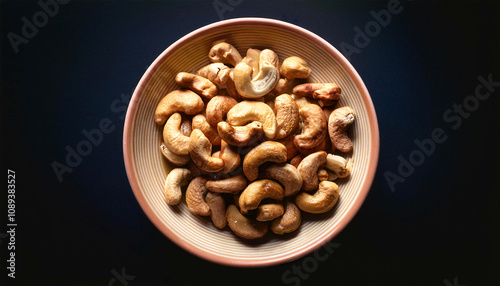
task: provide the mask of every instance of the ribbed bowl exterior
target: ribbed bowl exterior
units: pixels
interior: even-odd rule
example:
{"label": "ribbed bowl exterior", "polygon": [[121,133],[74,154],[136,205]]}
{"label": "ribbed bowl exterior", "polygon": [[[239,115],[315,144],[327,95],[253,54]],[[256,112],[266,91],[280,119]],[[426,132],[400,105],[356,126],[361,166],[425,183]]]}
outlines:
{"label": "ribbed bowl exterior", "polygon": [[[339,233],[355,215],[365,198],[372,183],[378,158],[379,147],[378,126],[374,108],[366,87],[355,70],[337,50],[321,38],[302,28],[281,21],[259,18],[241,18],[214,23],[199,29],[185,36],[166,49],[151,65],[136,88],[127,113],[124,131],[124,156],[128,177],[135,195],[144,211],[160,231],[177,244],[192,253],[208,260],[222,264],[238,266],[263,266],[277,264],[296,259],[316,249]],[[169,206],[164,202],[163,187],[166,177],[172,166],[167,163],[160,151],[162,128],[154,124],[154,112],[161,98],[171,91],[179,88],[174,79],[177,73],[182,71],[194,73],[200,68],[210,63],[208,53],[214,42],[223,39],[235,46],[243,56],[248,48],[271,49],[276,52],[281,60],[291,56],[298,56],[306,60],[312,70],[309,81],[314,82],[335,82],[342,88],[342,97],[338,106],[350,106],[356,111],[356,120],[349,130],[349,135],[354,144],[354,166],[350,178],[337,181],[340,191],[340,200],[334,209],[324,214],[316,215],[305,214],[299,230],[292,234],[281,236],[270,234],[259,241],[245,241],[235,236],[229,229],[219,230],[212,226],[210,219],[193,215],[188,210],[184,200],[176,206]]]}

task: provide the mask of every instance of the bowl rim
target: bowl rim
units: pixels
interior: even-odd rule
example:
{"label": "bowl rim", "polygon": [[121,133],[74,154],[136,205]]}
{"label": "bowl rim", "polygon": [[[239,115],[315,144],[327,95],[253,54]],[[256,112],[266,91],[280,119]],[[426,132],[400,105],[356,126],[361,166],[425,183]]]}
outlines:
{"label": "bowl rim", "polygon": [[[173,43],[156,58],[141,78],[133,93],[128,107],[124,124],[123,143],[123,150],[124,160],[127,176],[133,192],[141,208],[152,223],[167,237],[176,244],[188,252],[206,260],[227,266],[248,267],[261,267],[270,266],[292,261],[300,258],[323,246],[340,233],[350,222],[357,213],[365,200],[373,182],[379,157],[379,130],[377,118],[374,106],[366,86],[357,72],[348,60],[334,47],[324,39],[312,32],[296,25],[275,19],[252,17],[244,17],[219,21],[204,26],[189,33]],[[371,133],[370,155],[367,174],[363,182],[357,199],[341,221],[329,232],[324,234],[322,238],[310,247],[288,255],[266,259],[247,259],[222,257],[191,245],[179,237],[161,222],[147,202],[145,197],[141,191],[134,168],[135,164],[132,153],[132,130],[140,96],[147,83],[160,63],[184,44],[215,29],[235,25],[262,25],[280,28],[294,32],[316,43],[336,59],[349,75],[359,90],[368,115],[368,120]]]}

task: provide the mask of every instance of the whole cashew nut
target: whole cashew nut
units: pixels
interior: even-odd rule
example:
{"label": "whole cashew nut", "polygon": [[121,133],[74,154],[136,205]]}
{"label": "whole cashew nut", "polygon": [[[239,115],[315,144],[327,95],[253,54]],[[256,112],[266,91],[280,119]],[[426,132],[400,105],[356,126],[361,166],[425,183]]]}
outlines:
{"label": "whole cashew nut", "polygon": [[241,194],[239,198],[239,206],[242,214],[246,214],[250,210],[256,209],[259,205],[262,200],[268,198],[281,201],[284,196],[284,192],[282,187],[277,183],[273,181],[266,179],[253,182],[246,187]]}
{"label": "whole cashew nut", "polygon": [[284,163],[280,164],[275,164],[268,167],[263,172],[265,177],[278,181],[284,188],[284,196],[290,196],[294,195],[299,192],[302,186],[303,180],[301,175],[297,168],[290,164]]}
{"label": "whole cashew nut", "polygon": [[349,176],[351,172],[352,164],[352,158],[349,162],[344,158],[340,156],[331,154],[327,154],[326,168],[327,168],[334,172],[339,178],[344,178]]}
{"label": "whole cashew nut", "polygon": [[279,79],[279,72],[277,67],[278,57],[273,51],[267,49],[260,52],[259,63],[259,71],[256,76],[253,72],[253,68],[244,62],[238,63],[233,70],[233,74],[235,86],[239,94],[247,98],[259,98],[265,95],[275,88]]}
{"label": "whole cashew nut", "polygon": [[328,125],[329,135],[332,143],[334,147],[342,152],[350,152],[353,148],[353,144],[347,135],[346,130],[353,123],[355,119],[355,113],[353,109],[347,106],[346,107],[336,108],[330,115]]}
{"label": "whole cashew nut", "polygon": [[236,146],[246,146],[253,143],[260,138],[263,132],[263,127],[261,122],[255,121],[243,126],[233,126],[226,122],[223,121],[218,123],[217,128],[220,137],[224,141],[231,145]]}
{"label": "whole cashew nut", "polygon": [[164,193],[165,199],[167,204],[171,205],[175,205],[179,203],[182,197],[181,185],[182,186],[186,185],[192,177],[190,170],[183,168],[174,168],[168,173],[164,186]]}
{"label": "whole cashew nut", "polygon": [[305,212],[317,214],[326,212],[333,208],[337,202],[339,198],[339,192],[337,184],[333,182],[328,181],[324,181],[319,184],[318,190],[312,195],[306,192],[302,192],[297,195],[295,199],[295,202],[300,209]]}
{"label": "whole cashew nut", "polygon": [[265,162],[270,161],[278,163],[282,163],[286,161],[287,156],[287,152],[286,147],[282,144],[278,142],[270,141],[265,141],[254,148],[247,153],[243,161],[243,171],[247,178],[252,181],[258,178],[259,172],[259,166]]}
{"label": "whole cashew nut", "polygon": [[232,172],[237,169],[240,165],[241,161],[241,157],[236,148],[232,146],[227,144],[225,141],[221,141],[221,150],[219,156],[224,162],[224,167],[222,170],[223,173],[228,173]]}
{"label": "whole cashew nut", "polygon": [[287,80],[291,81],[296,78],[304,79],[310,76],[311,70],[308,65],[306,61],[301,58],[294,56],[285,59],[282,64],[281,69],[281,73]]}
{"label": "whole cashew nut", "polygon": [[229,96],[215,96],[207,103],[206,112],[206,118],[208,122],[212,128],[216,129],[218,123],[224,121],[226,115],[228,111],[238,103],[235,99]]}
{"label": "whole cashew nut", "polygon": [[302,96],[308,96],[313,98],[318,99],[329,101],[339,101],[341,94],[341,89],[337,84],[333,83],[306,83],[298,85],[293,88],[293,93]]}
{"label": "whole cashew nut", "polygon": [[252,121],[257,121],[262,123],[265,136],[269,139],[274,139],[276,132],[276,120],[275,115],[272,109],[266,104],[262,102],[250,101],[242,101],[237,104],[228,111],[227,116],[227,122],[231,125],[235,126],[239,126],[244,125]]}
{"label": "whole cashew nut", "polygon": [[289,201],[285,201],[284,206],[285,204],[285,211],[282,217],[274,219],[271,224],[271,230],[276,234],[281,234],[290,233],[296,230],[300,226],[301,222],[301,211],[293,202]]}
{"label": "whole cashew nut", "polygon": [[193,115],[199,113],[203,110],[204,106],[203,100],[197,94],[190,90],[174,90],[166,95],[160,102],[157,107],[155,113],[155,123],[159,125],[163,125],[168,118],[173,114],[177,112],[182,112],[189,115]]}
{"label": "whole cashew nut", "polygon": [[[274,103],[275,108],[276,112],[276,132],[275,139],[281,139],[286,137],[292,133],[297,127],[299,123],[299,109],[295,101],[289,94],[283,94],[276,97]],[[325,120],[326,123],[326,117]]]}
{"label": "whole cashew nut", "polygon": [[306,105],[299,110],[300,114],[303,118],[303,126],[302,133],[295,136],[294,140],[294,144],[299,148],[310,149],[315,147],[319,145],[324,139],[326,135],[327,131],[327,120],[322,110],[318,105],[310,104],[311,105]]}
{"label": "whole cashew nut", "polygon": [[203,133],[209,140],[212,145],[221,145],[221,139],[217,131],[218,130],[213,129],[207,121],[206,117],[202,114],[197,114],[199,115],[194,116],[192,120],[192,128],[194,129],[198,129],[203,132]]}
{"label": "whole cashew nut", "polygon": [[217,44],[213,46],[209,52],[209,56],[210,60],[214,63],[219,63],[230,64],[236,66],[240,62],[242,58],[240,54],[236,48],[230,44],[223,42]]}
{"label": "whole cashew nut", "polygon": [[321,151],[313,153],[307,156],[302,160],[297,168],[303,179],[302,190],[306,191],[310,191],[314,190],[318,188],[318,179],[317,172],[320,166],[326,163],[327,155],[326,151]]}
{"label": "whole cashew nut", "polygon": [[212,145],[206,136],[198,129],[194,129],[191,134],[190,138],[189,147],[189,153],[193,161],[197,167],[204,171],[209,172],[218,172],[224,168],[224,161],[221,159],[216,157],[212,157]]}
{"label": "whole cashew nut", "polygon": [[208,100],[212,98],[218,94],[218,89],[216,85],[209,80],[203,77],[194,74],[183,72],[179,72],[175,78],[176,83],[183,87],[188,88],[200,95],[204,98]]}
{"label": "whole cashew nut", "polygon": [[240,212],[235,205],[229,205],[226,212],[226,216],[228,224],[232,231],[238,236],[247,239],[255,239],[263,237],[268,231],[268,223],[264,222],[260,222],[244,216]]}
{"label": "whole cashew nut", "polygon": [[259,221],[269,221],[273,220],[278,217],[282,216],[284,213],[284,208],[282,204],[261,204],[257,209],[257,213],[256,220]]}
{"label": "whole cashew nut", "polygon": [[189,184],[186,191],[186,203],[190,212],[198,215],[205,216],[209,216],[211,213],[210,208],[205,201],[204,196],[207,191],[207,189],[205,185],[207,181],[204,177],[195,177]]}
{"label": "whole cashew nut", "polygon": [[212,192],[221,193],[234,193],[234,194],[238,193],[246,188],[248,184],[246,177],[242,174],[240,174],[226,179],[218,180],[213,180],[207,181],[206,185],[207,189]]}
{"label": "whole cashew nut", "polygon": [[226,213],[226,206],[224,198],[219,194],[208,192],[206,195],[205,200],[210,209],[211,215],[210,213],[211,219],[215,227],[219,229],[223,229],[227,224]]}
{"label": "whole cashew nut", "polygon": [[196,75],[206,78],[212,82],[220,87],[225,85],[229,77],[230,72],[230,68],[225,65],[222,63],[212,63],[206,66],[205,66],[196,72]]}
{"label": "whole cashew nut", "polygon": [[176,154],[183,155],[189,155],[189,142],[190,138],[182,134],[180,130],[181,125],[182,121],[182,117],[179,113],[175,113],[171,115],[164,126],[163,133],[163,139],[166,146],[170,151]]}
{"label": "whole cashew nut", "polygon": [[167,160],[173,164],[178,166],[182,166],[188,163],[191,159],[189,155],[180,155],[176,154],[169,150],[163,142],[162,142],[160,146],[160,149],[163,155]]}

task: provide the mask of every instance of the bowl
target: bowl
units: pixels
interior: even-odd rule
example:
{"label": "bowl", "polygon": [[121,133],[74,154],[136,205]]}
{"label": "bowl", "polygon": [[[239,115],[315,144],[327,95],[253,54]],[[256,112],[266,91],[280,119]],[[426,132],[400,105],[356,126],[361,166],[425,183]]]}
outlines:
{"label": "bowl", "polygon": [[[172,241],[189,252],[209,261],[226,265],[246,267],[269,266],[297,259],[319,248],[333,238],[350,222],[361,206],[368,193],[374,177],[379,154],[379,133],[375,110],[369,94],[362,80],[354,68],[338,50],[314,33],[292,24],[276,20],[261,18],[238,18],[217,22],[200,28],[179,39],[160,54],[147,70],[136,87],[127,111],[123,137],[124,159],[128,178],[135,196],[147,216],[158,229]],[[273,49],[282,60],[289,56],[299,56],[307,61],[312,70],[309,82],[336,82],[342,89],[342,96],[338,106],[351,106],[356,112],[357,118],[348,133],[354,144],[353,152],[354,166],[350,178],[337,181],[340,191],[340,199],[335,208],[325,214],[315,215],[304,214],[300,228],[292,234],[280,236],[271,233],[258,241],[247,241],[237,237],[229,229],[217,230],[208,218],[196,216],[189,212],[184,200],[176,206],[169,206],[164,202],[163,187],[168,172],[172,169],[160,152],[161,128],[154,123],[154,112],[161,98],[171,91],[179,88],[174,79],[178,71],[194,72],[209,63],[208,53],[214,42],[224,40],[237,48],[243,56],[249,47]]]}

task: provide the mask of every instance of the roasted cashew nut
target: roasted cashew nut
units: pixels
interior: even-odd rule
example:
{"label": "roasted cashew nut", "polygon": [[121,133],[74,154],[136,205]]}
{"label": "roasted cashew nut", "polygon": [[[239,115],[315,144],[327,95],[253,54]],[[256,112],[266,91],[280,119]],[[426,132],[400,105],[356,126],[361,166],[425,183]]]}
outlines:
{"label": "roasted cashew nut", "polygon": [[183,155],[189,155],[189,142],[190,138],[182,134],[180,130],[181,125],[182,121],[182,117],[179,113],[175,113],[171,115],[164,126],[163,133],[163,139],[166,146],[170,151],[176,154]]}
{"label": "roasted cashew nut", "polygon": [[221,150],[219,156],[224,162],[224,168],[222,169],[222,173],[228,173],[232,172],[237,169],[240,165],[241,161],[241,157],[237,150],[234,146],[228,145],[225,141],[221,141]]}
{"label": "roasted cashew nut", "polygon": [[268,231],[268,223],[264,222],[260,222],[247,217],[241,214],[237,207],[234,205],[229,205],[226,212],[226,216],[228,224],[232,231],[238,236],[247,239],[255,239],[263,237]]}
{"label": "roasted cashew nut", "polygon": [[328,150],[331,148],[331,144],[329,139],[327,139],[327,134],[326,131],[323,138],[320,142],[320,144],[315,147],[311,148],[305,148],[297,147],[297,151],[301,154],[305,155],[306,156],[319,151]]}
{"label": "roasted cashew nut", "polygon": [[246,146],[253,143],[259,139],[263,133],[263,127],[261,122],[255,121],[243,126],[233,126],[226,122],[223,121],[218,123],[217,128],[220,137],[224,141],[231,145],[236,146]]}
{"label": "roasted cashew nut", "polygon": [[235,194],[240,192],[246,188],[248,184],[246,177],[242,174],[240,174],[226,179],[218,180],[211,180],[207,181],[206,185],[207,189],[212,192],[221,193],[233,193]]}
{"label": "roasted cashew nut", "polygon": [[294,140],[294,144],[299,148],[310,149],[315,147],[319,145],[325,138],[327,131],[327,120],[322,110],[318,105],[310,104],[311,105],[306,105],[299,110],[300,114],[303,119],[303,124],[302,133],[295,136]]}
{"label": "roasted cashew nut", "polygon": [[280,72],[287,80],[291,81],[297,78],[304,79],[310,76],[311,70],[308,65],[306,61],[299,57],[293,56],[285,59],[281,66]]}
{"label": "roasted cashew nut", "polygon": [[270,166],[265,169],[263,173],[266,178],[269,178],[277,181],[283,185],[284,189],[284,196],[290,196],[294,195],[299,192],[302,186],[303,181],[302,177],[297,168],[290,164],[283,163],[281,164],[275,164]]}
{"label": "roasted cashew nut", "polygon": [[188,163],[191,159],[189,155],[180,155],[176,154],[169,150],[163,142],[162,142],[160,146],[160,149],[164,157],[171,163],[178,166],[182,166]]}
{"label": "roasted cashew nut", "polygon": [[256,209],[259,205],[262,200],[268,198],[280,201],[283,199],[284,195],[283,189],[280,184],[273,181],[266,179],[253,182],[246,187],[241,194],[239,198],[239,206],[242,214],[246,214],[250,210]]}
{"label": "roasted cashew nut", "polygon": [[270,141],[265,141],[254,148],[247,153],[243,161],[243,171],[247,178],[252,181],[258,178],[259,172],[259,167],[265,162],[269,161],[278,163],[282,163],[286,161],[287,156],[287,152],[286,147],[282,144],[278,142]]}
{"label": "roasted cashew nut", "polygon": [[[276,114],[276,132],[275,139],[281,139],[286,137],[292,133],[297,127],[299,123],[299,109],[295,101],[289,94],[283,94],[276,97],[274,103],[275,110]],[[325,120],[326,123],[326,117]]]}
{"label": "roasted cashew nut", "polygon": [[277,66],[277,55],[272,51],[267,49],[260,52],[259,63],[259,71],[256,76],[253,71],[253,68],[244,62],[241,62],[234,67],[233,74],[235,86],[240,95],[246,98],[259,98],[265,95],[275,88],[279,80],[279,72]]}
{"label": "roasted cashew nut", "polygon": [[198,129],[194,129],[191,134],[190,138],[189,147],[189,153],[195,165],[203,171],[210,172],[218,172],[224,168],[224,161],[217,157],[212,157],[212,145],[206,136]]}
{"label": "roasted cashew nut", "polygon": [[307,155],[299,154],[298,155],[294,157],[290,160],[290,164],[297,168],[298,168],[298,167],[301,162],[306,156]]}
{"label": "roasted cashew nut", "polygon": [[271,224],[271,229],[275,234],[279,234],[281,235],[286,233],[290,233],[296,230],[300,226],[301,220],[301,211],[293,202],[289,201],[285,201],[284,205],[285,207],[285,211],[282,217],[274,219]]}
{"label": "roasted cashew nut", "polygon": [[224,121],[226,115],[228,111],[238,103],[235,99],[229,96],[215,96],[207,103],[206,110],[206,117],[207,121],[212,128],[216,129],[218,123]]}
{"label": "roasted cashew nut", "polygon": [[168,118],[173,114],[177,112],[182,112],[189,115],[193,115],[199,113],[203,110],[204,106],[203,100],[197,94],[190,90],[174,90],[166,95],[160,102],[157,107],[155,113],[155,123],[159,125],[163,125]]}
{"label": "roasted cashew nut", "polygon": [[182,197],[181,185],[182,186],[186,185],[192,177],[190,170],[182,168],[174,168],[168,173],[164,186],[164,193],[165,199],[167,204],[171,205],[175,205],[179,203]]}
{"label": "roasted cashew nut", "polygon": [[326,168],[327,168],[334,172],[339,178],[344,178],[349,176],[351,172],[352,164],[352,158],[349,162],[344,158],[340,156],[331,154],[327,154]]}
{"label": "roasted cashew nut", "polygon": [[223,229],[227,224],[226,213],[226,206],[224,198],[219,194],[208,192],[206,195],[205,200],[210,209],[211,215],[210,213],[211,219],[215,227],[219,229]]}
{"label": "roasted cashew nut", "polygon": [[253,75],[257,75],[259,71],[259,62],[261,51],[261,50],[250,48],[249,48],[246,53],[246,56],[240,61],[252,67],[253,73]]}
{"label": "roasted cashew nut", "polygon": [[213,129],[207,121],[206,117],[202,114],[197,114],[199,115],[194,116],[192,120],[192,128],[194,129],[198,129],[203,132],[203,133],[209,140],[212,145],[221,145],[221,139],[216,129]]}
{"label": "roasted cashew nut", "polygon": [[282,216],[284,213],[284,208],[282,204],[261,204],[257,209],[257,213],[256,220],[259,221],[269,221],[273,220],[278,217]]}
{"label": "roasted cashew nut", "polygon": [[339,101],[341,94],[341,89],[337,84],[333,83],[306,83],[298,85],[293,88],[293,93],[300,96],[306,96],[328,101]]}
{"label": "roasted cashew nut", "polygon": [[205,185],[207,181],[204,177],[195,177],[189,184],[186,191],[186,203],[190,212],[198,215],[205,216],[209,216],[211,213],[210,208],[205,201],[204,197],[207,190]]}
{"label": "roasted cashew nut", "polygon": [[274,139],[276,132],[276,120],[275,115],[272,109],[266,104],[262,102],[252,101],[242,101],[237,104],[228,111],[227,116],[227,121],[230,125],[237,126],[241,126],[253,121],[257,121],[262,123],[263,129],[265,136],[269,139]]}
{"label": "roasted cashew nut", "polygon": [[236,66],[240,62],[242,58],[240,54],[236,48],[230,44],[223,42],[217,44],[213,46],[209,52],[209,56],[210,60],[214,63],[219,63],[230,64]]}
{"label": "roasted cashew nut", "polygon": [[321,168],[319,169],[318,169],[317,173],[318,179],[320,182],[328,180],[329,176],[328,171],[325,169]]}
{"label": "roasted cashew nut", "polygon": [[302,190],[306,191],[310,191],[314,190],[318,188],[318,179],[317,172],[320,166],[326,163],[327,155],[326,151],[321,151],[313,153],[307,156],[302,160],[297,168],[303,179]]}
{"label": "roasted cashew nut", "polygon": [[229,78],[230,70],[231,69],[222,63],[212,63],[202,68],[196,72],[196,75],[206,78],[220,87],[224,86]]}
{"label": "roasted cashew nut", "polygon": [[346,130],[354,121],[355,117],[355,113],[353,109],[347,106],[346,107],[336,108],[330,115],[328,125],[328,129],[330,138],[333,146],[342,152],[348,152],[352,151],[353,147],[353,143],[347,135]]}
{"label": "roasted cashew nut", "polygon": [[179,72],[175,78],[176,83],[183,87],[188,88],[200,95],[204,98],[208,100],[212,98],[218,94],[218,89],[216,85],[209,80],[201,76],[189,73],[183,72]]}
{"label": "roasted cashew nut", "polygon": [[328,181],[324,181],[319,184],[318,190],[312,195],[306,192],[302,192],[297,195],[295,199],[295,202],[300,209],[305,212],[317,214],[326,212],[333,208],[337,202],[339,198],[339,190],[337,185],[333,182]]}

